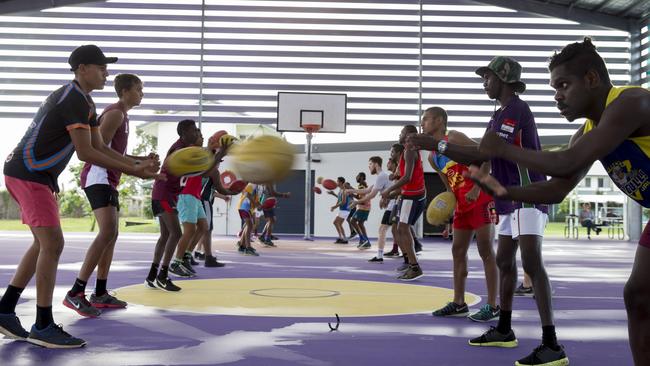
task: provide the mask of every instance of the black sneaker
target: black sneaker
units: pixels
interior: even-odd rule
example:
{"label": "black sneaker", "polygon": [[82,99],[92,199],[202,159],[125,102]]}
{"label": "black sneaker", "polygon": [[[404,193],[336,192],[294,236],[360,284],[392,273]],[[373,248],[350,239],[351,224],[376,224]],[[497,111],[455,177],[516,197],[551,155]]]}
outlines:
{"label": "black sneaker", "polygon": [[358,235],[359,234],[355,231],[352,231],[349,237],[348,236],[348,240],[350,240],[354,238],[354,237]]}
{"label": "black sneaker", "polygon": [[447,305],[433,312],[432,315],[438,317],[467,317],[469,313],[469,309],[466,303],[459,305],[453,302],[448,302]]}
{"label": "black sneaker", "polygon": [[272,235],[270,236],[270,240],[279,240],[279,238],[277,237],[278,236]]}
{"label": "black sneaker", "polygon": [[18,340],[26,340],[29,334],[22,326],[19,319],[14,312],[7,314],[0,314],[0,333],[5,335],[8,338]]}
{"label": "black sneaker", "polygon": [[375,256],[375,257],[371,258],[373,259],[368,260],[368,262],[375,263],[383,263],[383,258],[379,258]]}
{"label": "black sneaker", "polygon": [[514,292],[514,296],[533,296],[534,294],[533,287],[525,287],[522,282],[515,290]]}
{"label": "black sneaker", "polygon": [[150,289],[157,289],[156,285],[155,284],[155,279],[153,280],[145,279],[145,280],[144,284],[145,288]]}
{"label": "black sneaker", "polygon": [[192,257],[190,256],[185,255],[182,261],[182,265],[185,269],[185,270],[189,272],[193,275],[197,274],[196,273],[191,262]]}
{"label": "black sneaker", "polygon": [[418,253],[422,251],[422,247],[421,243],[417,242],[414,244],[415,252]]}
{"label": "black sneaker", "polygon": [[171,273],[179,277],[186,278],[192,277],[193,275],[192,273],[188,271],[182,263],[178,262],[173,262],[169,267],[169,273]]}
{"label": "black sneaker", "polygon": [[512,348],[517,346],[518,342],[512,329],[506,334],[503,334],[497,331],[496,327],[490,327],[490,329],[480,336],[476,338],[469,340],[469,344],[473,346],[486,346],[495,347]]}
{"label": "black sneaker", "polygon": [[208,254],[205,258],[204,266],[207,267],[224,267],[225,265],[224,263],[218,262],[216,257],[209,255]]}
{"label": "black sneaker", "polygon": [[262,241],[261,239],[262,244],[267,247],[276,247],[276,246],[271,240],[267,239],[263,239]]}
{"label": "black sneaker", "polygon": [[85,346],[86,342],[84,340],[72,336],[63,330],[62,326],[52,323],[47,327],[39,331],[34,324],[31,329],[27,342],[47,348],[79,348]]}
{"label": "black sneaker", "polygon": [[364,241],[358,245],[357,248],[361,250],[370,249],[371,247],[371,243],[368,241]]}
{"label": "black sneaker", "polygon": [[200,253],[202,252],[195,251],[194,254],[194,258],[196,258],[198,260],[205,260],[206,256],[205,253]]}
{"label": "black sneaker", "polygon": [[348,242],[349,241],[345,240],[339,238],[333,243],[338,244],[348,244]]}
{"label": "black sneaker", "polygon": [[162,290],[170,292],[177,292],[181,290],[181,288],[177,286],[167,277],[167,278],[163,279],[159,278],[156,278],[155,283],[156,287]]}
{"label": "black sneaker", "polygon": [[384,253],[384,257],[392,258],[396,258],[400,257],[399,251],[390,251],[386,253]]}
{"label": "black sneaker", "polygon": [[186,261],[192,266],[197,265],[199,264],[190,253],[185,253],[183,258],[184,262]]}
{"label": "black sneaker", "polygon": [[259,255],[254,248],[250,247],[245,249],[243,254],[245,255],[254,256],[259,256]]}
{"label": "black sneaker", "polygon": [[398,279],[404,281],[412,281],[417,279],[423,276],[423,273],[419,265],[410,265],[408,269],[401,275],[396,279]]}
{"label": "black sneaker", "polygon": [[554,350],[543,344],[542,344],[536,348],[535,348],[531,354],[519,360],[514,364],[517,366],[541,365],[554,366],[564,366],[569,365],[569,360],[564,351],[563,347],[560,344],[558,350]]}

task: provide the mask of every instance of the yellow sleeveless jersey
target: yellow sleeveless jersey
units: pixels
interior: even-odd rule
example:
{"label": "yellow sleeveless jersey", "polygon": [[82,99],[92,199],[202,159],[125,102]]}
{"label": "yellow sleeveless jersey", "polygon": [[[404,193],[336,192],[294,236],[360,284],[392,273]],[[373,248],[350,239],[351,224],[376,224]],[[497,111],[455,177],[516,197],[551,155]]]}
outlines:
{"label": "yellow sleeveless jersey", "polygon": [[[639,137],[631,137],[625,140],[612,152],[600,159],[608,174],[616,185],[627,195],[645,207],[650,207],[650,169],[650,136],[643,136]],[[606,107],[617,98],[618,98],[623,91],[630,88],[639,88],[634,86],[627,86],[625,87],[613,87],[609,93],[606,102]],[[595,128],[592,120],[587,119],[584,125],[584,134]]]}

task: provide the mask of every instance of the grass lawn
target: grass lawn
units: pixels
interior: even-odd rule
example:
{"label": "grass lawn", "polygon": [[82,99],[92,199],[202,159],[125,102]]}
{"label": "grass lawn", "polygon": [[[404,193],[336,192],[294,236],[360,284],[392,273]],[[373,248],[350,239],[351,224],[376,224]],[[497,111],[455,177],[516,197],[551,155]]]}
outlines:
{"label": "grass lawn", "polygon": [[[159,229],[157,223],[152,219],[135,218],[130,217],[128,218],[120,218],[120,232],[143,233],[158,233]],[[61,218],[62,228],[64,232],[90,232],[91,230],[93,218],[89,217],[82,218]],[[27,231],[28,227],[21,222],[21,220],[0,220],[0,231]],[[142,225],[132,225],[126,226],[127,222],[145,223]],[[95,225],[94,232],[98,231],[97,225]]]}
{"label": "grass lawn", "polygon": [[[127,218],[120,218],[120,232],[141,233],[158,233],[159,229],[157,223],[152,219],[146,219],[133,217]],[[92,218],[87,217],[85,218],[62,218],[62,228],[64,232],[87,232],[91,231],[92,222]],[[28,231],[27,226],[22,224],[20,220],[0,220],[0,231]],[[545,235],[550,236],[563,237],[564,222],[551,222],[546,226]],[[132,225],[126,226],[126,222],[146,223],[142,225]],[[97,231],[96,224],[94,231]]]}

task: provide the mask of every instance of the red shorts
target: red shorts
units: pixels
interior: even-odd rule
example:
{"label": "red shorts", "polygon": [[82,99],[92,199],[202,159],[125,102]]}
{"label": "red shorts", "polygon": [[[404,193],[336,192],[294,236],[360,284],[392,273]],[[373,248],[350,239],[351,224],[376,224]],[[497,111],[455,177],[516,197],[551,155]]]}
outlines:
{"label": "red shorts", "polygon": [[49,186],[42,184],[8,176],[5,176],[5,183],[8,191],[20,207],[22,222],[31,227],[56,227],[60,226],[59,210],[55,195]]}
{"label": "red shorts", "polygon": [[645,227],[642,233],[638,244],[647,248],[650,248],[650,222],[648,222]]}
{"label": "red shorts", "polygon": [[238,210],[240,218],[243,220],[250,219],[252,218],[251,214],[249,210],[240,210],[242,209]]}
{"label": "red shorts", "polygon": [[492,200],[487,202],[475,205],[471,210],[460,213],[455,212],[453,220],[453,228],[463,230],[475,230],[487,224],[491,224],[492,222],[490,214],[490,205],[494,205]]}

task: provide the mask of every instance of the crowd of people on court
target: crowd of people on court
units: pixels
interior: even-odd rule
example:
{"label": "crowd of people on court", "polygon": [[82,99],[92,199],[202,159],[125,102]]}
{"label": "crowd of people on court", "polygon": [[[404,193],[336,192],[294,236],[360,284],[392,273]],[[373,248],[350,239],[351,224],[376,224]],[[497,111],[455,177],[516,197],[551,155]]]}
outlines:
{"label": "crowd of people on court", "polygon": [[[484,91],[496,104],[480,145],[460,132],[447,129],[447,112],[441,107],[430,107],[422,114],[421,132],[413,125],[404,126],[386,164],[388,172],[382,171],[382,158],[374,156],[369,159],[369,172],[378,177],[372,186],[367,185],[364,174],[357,175],[358,186],[354,188],[340,176],[333,211],[339,209],[334,222],[338,235],[337,244],[348,243],[343,224],[346,220],[359,238],[358,249],[372,247],[365,225],[373,198],[379,196],[379,208],[385,209],[378,235],[377,255],[369,261],[382,262],[384,256],[399,254],[396,249],[383,253],[389,227],[405,261],[399,268],[400,280],[410,281],[422,277],[413,227],[425,208],[424,159],[438,172],[446,188],[455,195],[457,204],[453,220],[453,267],[454,299],[432,315],[466,317],[470,312],[464,299],[468,248],[474,235],[483,262],[488,296],[485,305],[468,317],[476,321],[499,320],[496,326],[468,341],[471,346],[515,347],[518,343],[511,321],[517,279],[516,252],[521,249],[523,268],[530,280],[542,326],[542,344],[515,365],[567,365],[569,361],[556,336],[550,283],[542,261],[542,242],[548,204],[559,202],[575,187],[595,160],[600,160],[622,191],[645,207],[650,207],[650,159],[650,91],[636,87],[613,87],[605,64],[589,38],[568,45],[549,59],[550,82],[559,111],[567,119],[587,118],[563,151],[542,151],[533,114],[521,95],[527,88],[521,77],[522,66],[511,57],[498,56],[475,73],[482,78]],[[87,45],[74,49],[68,61],[76,78],[52,93],[44,102],[22,140],[6,160],[4,168],[6,187],[20,206],[23,222],[31,228],[34,239],[0,300],[0,332],[9,337],[52,348],[78,348],[87,342],[64,331],[52,318],[52,298],[58,262],[64,243],[55,195],[58,190],[57,180],[74,151],[86,164],[81,181],[101,230],[89,248],[75,283],[62,302],[85,316],[98,316],[101,308],[123,307],[127,304],[107,292],[107,280],[117,235],[119,201],[116,188],[121,173],[156,179],[152,196],[152,210],[160,219],[160,233],[145,286],[170,291],[180,291],[167,274],[192,277],[193,251],[200,241],[206,266],[220,266],[211,250],[211,206],[217,192],[224,197],[240,194],[238,209],[243,225],[237,248],[242,254],[257,255],[250,242],[256,208],[264,206],[264,196],[282,196],[269,185],[248,185],[242,193],[229,190],[220,184],[218,164],[228,151],[228,144],[207,141],[215,153],[215,165],[203,176],[178,178],[166,173],[157,155],[131,156],[125,153],[129,126],[127,112],[142,101],[144,84],[133,74],[118,75],[114,85],[119,99],[98,117],[89,92],[103,88],[108,75],[107,66],[118,58],[106,57],[97,46]],[[632,353],[637,365],[650,364],[650,317],[647,310],[650,306],[650,226],[646,226],[640,241],[632,272],[624,291]],[[36,278],[36,321],[29,331],[24,329],[14,311],[22,292],[35,274]],[[182,147],[203,145],[202,135],[192,120],[178,122],[179,139],[168,149],[168,155]],[[269,219],[261,237],[263,245],[272,246],[273,212],[262,212]],[[97,267],[95,292],[87,300],[85,290],[88,279]],[[493,229],[497,234],[497,252],[492,248]],[[422,158],[422,149],[430,155]]]}

